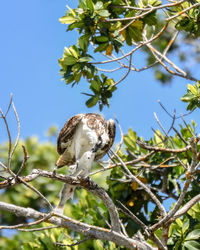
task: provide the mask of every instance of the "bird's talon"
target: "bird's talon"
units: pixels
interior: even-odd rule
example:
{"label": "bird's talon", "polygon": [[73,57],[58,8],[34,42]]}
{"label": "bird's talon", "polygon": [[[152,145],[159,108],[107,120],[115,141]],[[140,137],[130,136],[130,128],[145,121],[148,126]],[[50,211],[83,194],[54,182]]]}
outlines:
{"label": "bird's talon", "polygon": [[55,176],[56,176],[56,170],[58,169],[54,168],[52,172],[52,175]]}

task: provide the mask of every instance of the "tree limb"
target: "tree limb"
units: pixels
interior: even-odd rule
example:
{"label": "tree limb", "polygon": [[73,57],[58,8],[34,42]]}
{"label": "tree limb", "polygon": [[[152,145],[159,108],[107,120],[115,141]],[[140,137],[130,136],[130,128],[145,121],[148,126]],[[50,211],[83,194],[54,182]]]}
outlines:
{"label": "tree limb", "polygon": [[[103,228],[90,225],[78,221],[65,216],[54,213],[53,212],[53,217],[50,218],[45,222],[75,231],[80,233],[86,236],[90,236],[90,237],[103,240],[111,241],[117,244],[118,245],[126,247],[130,249],[149,250],[151,250],[155,249],[146,243],[142,242],[142,243],[138,240],[129,238],[125,236],[114,231]],[[38,219],[42,219],[46,214],[37,211],[31,208],[26,208],[3,202],[0,202],[0,210],[7,211],[13,213],[17,216],[21,216],[38,220]]]}

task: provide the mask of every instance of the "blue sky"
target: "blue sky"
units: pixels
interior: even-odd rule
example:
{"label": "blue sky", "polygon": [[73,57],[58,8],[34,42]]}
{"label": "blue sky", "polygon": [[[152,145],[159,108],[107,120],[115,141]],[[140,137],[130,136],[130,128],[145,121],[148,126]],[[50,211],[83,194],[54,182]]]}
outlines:
{"label": "blue sky", "polygon": [[[88,83],[84,81],[80,83],[79,87],[72,88],[61,81],[61,77],[59,71],[58,59],[62,56],[64,46],[68,46],[77,42],[77,35],[74,33],[67,33],[65,25],[61,24],[58,20],[65,12],[67,3],[71,8],[75,7],[77,1],[71,0],[72,1],[61,0],[57,1],[51,0],[36,0],[32,1],[22,0],[10,0],[1,2],[1,12],[0,19],[1,31],[0,48],[1,52],[0,63],[0,107],[5,111],[6,107],[9,102],[10,93],[13,93],[14,102],[20,118],[21,126],[21,138],[34,135],[38,135],[41,140],[45,140],[45,131],[52,125],[56,125],[60,128],[69,117],[75,114],[84,112],[98,112],[97,107],[89,109],[85,106],[86,96],[79,94],[88,90]],[[164,87],[154,79],[152,71],[148,70],[141,73],[131,73],[127,79],[119,85],[119,89],[114,95],[111,101],[111,107],[103,110],[104,117],[111,118],[115,113],[125,133],[130,126],[141,136],[148,138],[153,134],[150,127],[158,128],[152,112],[156,112],[163,123],[169,126],[169,118],[160,107],[156,100],[160,100],[171,113],[175,107],[178,113],[185,112],[186,105],[180,101],[181,96],[186,92],[186,85],[189,81],[179,78],[173,81],[173,84]],[[9,115],[9,124],[13,135],[17,132],[12,112]],[[6,135],[1,119],[0,122],[0,141],[6,140]],[[198,124],[198,114],[194,113],[187,120],[195,119]],[[143,60],[139,53],[135,60]]]}

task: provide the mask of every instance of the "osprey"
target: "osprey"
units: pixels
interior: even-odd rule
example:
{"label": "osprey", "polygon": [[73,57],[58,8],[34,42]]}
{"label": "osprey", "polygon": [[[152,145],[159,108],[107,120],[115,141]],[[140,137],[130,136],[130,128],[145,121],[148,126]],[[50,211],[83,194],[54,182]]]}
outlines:
{"label": "osprey", "polygon": [[[113,144],[115,137],[115,122],[111,119],[107,121],[99,114],[91,113],[86,114],[78,114],[72,117],[65,123],[58,136],[57,141],[57,151],[60,155],[60,156],[56,164],[57,168],[60,168],[66,165],[69,166],[70,176],[88,177],[93,161],[96,161],[102,158],[108,151]],[[75,186],[73,186],[65,183],[61,192],[60,202],[55,211],[62,213],[65,203],[68,199],[73,197]]]}

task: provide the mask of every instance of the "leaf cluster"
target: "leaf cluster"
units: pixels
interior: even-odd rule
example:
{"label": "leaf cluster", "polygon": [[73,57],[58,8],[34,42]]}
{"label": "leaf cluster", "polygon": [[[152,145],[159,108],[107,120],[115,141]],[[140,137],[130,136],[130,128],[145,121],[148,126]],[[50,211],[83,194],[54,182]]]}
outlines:
{"label": "leaf cluster", "polygon": [[[176,16],[168,25],[166,31],[156,37],[151,43],[159,52],[164,53],[166,48],[168,53],[175,52],[180,59],[180,63],[184,63],[189,55],[185,53],[184,45],[186,38],[191,40],[199,37],[200,31],[199,19],[200,17],[200,7],[192,8],[187,11],[182,11],[191,7],[190,1],[185,1],[181,4],[160,10],[147,11],[148,9],[158,7],[163,3],[157,0],[143,1],[138,1],[130,0],[126,3],[122,0],[107,1],[103,0],[79,0],[78,7],[72,10],[69,6],[64,16],[60,18],[60,23],[68,25],[67,31],[77,31],[79,34],[77,43],[64,50],[63,58],[59,59],[59,63],[61,68],[60,72],[66,83],[73,86],[81,81],[82,78],[86,78],[92,90],[91,86],[94,80],[99,84],[99,89],[103,83],[97,80],[100,76],[100,69],[95,66],[99,63],[92,57],[97,53],[112,59],[118,56],[119,52],[130,50],[135,46],[144,42],[143,37],[145,33],[148,39],[159,33],[166,24],[168,18]],[[154,67],[154,75],[157,80],[164,84],[171,82],[174,75],[162,69],[162,65],[157,62],[155,57],[150,50],[146,46],[142,46],[141,51],[146,60],[145,67]],[[89,108],[97,104],[101,110],[103,106],[108,105],[108,101],[111,97],[111,91],[109,94],[105,93],[107,90],[101,89],[102,93],[87,94],[92,97],[85,103]],[[176,31],[183,32],[178,42],[172,41],[172,38]],[[126,61],[118,61],[122,68],[129,68]],[[185,64],[186,71],[191,72],[187,64]],[[116,80],[106,77],[114,83]],[[115,66],[116,62],[111,63]],[[100,96],[107,96],[106,98]]]}
{"label": "leaf cluster", "polygon": [[[60,22],[68,25],[68,31],[76,30],[80,33],[77,44],[64,49],[63,57],[58,61],[61,68],[60,72],[67,85],[70,84],[73,86],[79,83],[82,78],[86,78],[90,85],[90,89],[95,94],[86,94],[92,97],[86,102],[87,107],[91,107],[98,104],[101,111],[104,105],[109,105],[109,100],[112,96],[112,92],[117,89],[110,85],[114,85],[114,80],[102,74],[101,75],[102,79],[101,81],[98,69],[91,61],[93,57],[91,55],[88,51],[93,49],[93,53],[105,53],[105,55],[110,56],[114,53],[118,53],[121,47],[126,45],[131,46],[136,42],[142,41],[142,35],[145,24],[150,27],[157,23],[156,10],[140,20],[136,20],[124,30],[129,21],[119,22],[120,21],[112,22],[108,22],[107,19],[123,17],[125,18],[134,17],[139,13],[135,10],[131,11],[119,7],[124,5],[124,1],[102,1],[80,0],[77,8],[71,9],[68,5],[68,10],[64,16],[60,18]],[[153,6],[157,6],[161,4],[161,1],[151,0],[150,3],[143,1],[144,7],[150,4]],[[132,6],[142,7],[142,2],[140,2],[136,5],[135,1],[129,1]],[[92,43],[93,47],[90,46]]]}
{"label": "leaf cluster", "polygon": [[[194,250],[198,250],[200,247],[200,233],[199,220],[198,215],[199,217],[200,211],[199,204],[196,204],[193,208],[189,210],[187,214],[181,219],[177,218],[175,222],[171,224],[169,231],[169,239],[168,241],[169,249],[176,249],[187,250],[185,249]],[[195,213],[197,217],[195,221],[190,215]]]}
{"label": "leaf cluster", "polygon": [[195,82],[192,86],[192,84],[188,84],[187,87],[187,93],[180,99],[184,102],[188,102],[187,110],[191,110],[191,111],[195,110],[195,109],[200,107],[200,84],[198,81],[195,85]]}
{"label": "leaf cluster", "polygon": [[[132,173],[142,182],[150,187],[153,192],[159,199],[161,203],[165,206],[167,200],[176,199],[181,194],[182,186],[186,179],[187,170],[177,161],[177,157],[172,153],[164,152],[158,152],[149,157],[143,162],[136,164],[130,164],[137,157],[144,157],[148,152],[148,150],[139,147],[136,141],[138,140],[143,141],[143,137],[140,137],[130,128],[128,132],[124,137],[125,153],[122,149],[119,153],[119,155],[124,162],[127,162],[127,166]],[[110,176],[106,178],[109,186],[109,191],[112,198],[119,201],[128,207],[128,209],[147,225],[152,225],[158,221],[160,216],[157,206],[154,206],[150,196],[134,181],[126,183],[124,172],[118,167],[112,169]],[[167,138],[158,130],[155,131],[154,137],[147,141],[145,141],[148,145],[171,148],[180,149],[185,147],[185,143],[176,135]],[[185,202],[189,201],[193,197],[199,194],[200,188],[199,190],[198,182],[200,177],[199,172],[192,182],[191,190],[188,193],[185,199]],[[122,212],[121,216],[128,232],[132,235],[138,230],[139,226],[128,218]],[[186,165],[191,163],[192,157],[191,152],[186,153],[179,153],[178,156],[181,161]],[[180,134],[188,143],[192,136],[187,128],[180,125]],[[182,235],[176,236],[176,240],[170,239],[175,236],[170,233],[169,236],[170,240],[168,245],[172,244],[174,248],[176,241],[184,242],[183,241]],[[192,231],[194,223],[198,225],[197,219],[192,216],[187,215],[190,226],[190,228],[187,233]],[[196,125],[192,121],[192,125],[188,125],[191,131],[195,132]],[[186,245],[190,244],[188,237],[187,239]],[[166,183],[166,186],[164,190],[164,183]],[[150,169],[151,165],[155,168]],[[200,145],[198,145],[198,150],[200,149]]]}

